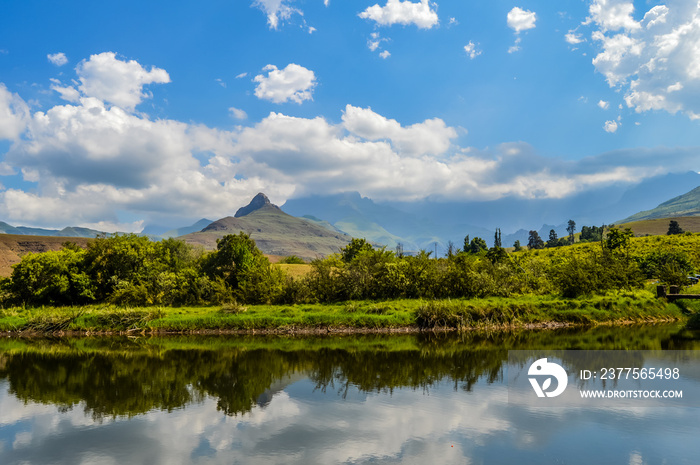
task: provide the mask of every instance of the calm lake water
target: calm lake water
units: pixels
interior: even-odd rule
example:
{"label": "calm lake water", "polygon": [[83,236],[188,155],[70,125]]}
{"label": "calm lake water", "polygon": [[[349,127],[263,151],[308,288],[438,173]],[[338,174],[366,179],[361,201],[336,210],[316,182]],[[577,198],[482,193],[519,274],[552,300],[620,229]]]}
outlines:
{"label": "calm lake water", "polygon": [[[673,325],[486,334],[301,337],[220,337],[19,339],[0,339],[0,464],[293,464],[382,463],[423,464],[700,464],[700,407],[625,407],[605,406],[542,408],[508,402],[508,350],[591,349],[696,350],[700,352],[700,335]],[[700,388],[700,376],[683,376],[685,385]],[[700,374],[700,357],[695,367]]]}

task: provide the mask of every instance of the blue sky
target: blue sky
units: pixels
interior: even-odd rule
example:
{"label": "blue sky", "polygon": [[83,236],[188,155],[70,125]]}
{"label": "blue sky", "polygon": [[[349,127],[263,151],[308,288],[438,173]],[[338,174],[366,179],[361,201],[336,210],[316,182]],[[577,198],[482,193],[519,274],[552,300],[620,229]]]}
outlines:
{"label": "blue sky", "polygon": [[136,231],[151,221],[176,226],[201,217],[217,218],[231,214],[260,190],[279,204],[292,197],[355,190],[376,200],[417,200],[427,197],[454,200],[492,199],[504,196],[561,197],[613,183],[633,183],[657,174],[700,169],[696,154],[700,143],[700,10],[695,0],[643,1],[610,0],[514,1],[399,1],[284,0],[59,2],[26,0],[5,3],[0,26],[0,220],[15,224],[54,227],[73,225]]}

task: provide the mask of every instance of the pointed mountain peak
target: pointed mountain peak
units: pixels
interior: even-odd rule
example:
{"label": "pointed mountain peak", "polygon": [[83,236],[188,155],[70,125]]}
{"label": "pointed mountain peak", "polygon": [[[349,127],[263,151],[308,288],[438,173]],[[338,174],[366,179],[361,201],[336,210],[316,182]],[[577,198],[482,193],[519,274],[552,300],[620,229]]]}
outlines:
{"label": "pointed mountain peak", "polygon": [[238,218],[249,214],[255,211],[263,208],[268,206],[276,209],[280,208],[272,204],[267,196],[263,193],[258,193],[251,201],[248,205],[239,209],[234,216]]}

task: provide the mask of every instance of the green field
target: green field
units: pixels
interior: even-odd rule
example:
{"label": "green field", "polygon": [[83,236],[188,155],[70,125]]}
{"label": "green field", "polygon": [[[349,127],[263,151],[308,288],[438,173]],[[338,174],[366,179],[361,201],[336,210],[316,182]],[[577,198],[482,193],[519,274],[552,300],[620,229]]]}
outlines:
{"label": "green field", "polygon": [[666,235],[668,231],[670,221],[673,220],[677,221],[682,229],[689,232],[696,233],[700,232],[700,216],[684,216],[682,217],[676,217],[653,219],[648,219],[621,224],[617,226],[624,228],[630,228],[634,232],[635,236],[658,235]]}
{"label": "green field", "polygon": [[611,293],[607,295],[575,299],[565,299],[553,296],[525,296],[517,298],[496,298],[470,299],[362,301],[331,304],[273,305],[237,305],[186,307],[148,307],[124,308],[108,305],[95,305],[76,307],[47,307],[29,308],[15,307],[0,310],[0,331],[18,334],[75,332],[88,333],[111,332],[134,333],[187,333],[205,331],[227,331],[320,332],[354,330],[358,331],[467,329],[546,326],[614,324],[685,320],[688,314],[695,311],[681,301],[677,304],[668,304],[663,300],[656,299],[650,291],[641,290]]}

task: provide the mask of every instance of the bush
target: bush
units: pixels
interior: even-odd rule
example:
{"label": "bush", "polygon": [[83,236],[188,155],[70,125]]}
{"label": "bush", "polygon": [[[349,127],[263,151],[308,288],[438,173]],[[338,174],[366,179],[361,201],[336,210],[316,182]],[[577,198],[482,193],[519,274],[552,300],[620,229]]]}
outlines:
{"label": "bush", "polygon": [[85,254],[84,250],[65,249],[58,251],[52,251],[41,253],[30,253],[24,256],[19,264],[15,265],[9,281],[4,285],[8,300],[12,303],[31,305],[68,305],[89,303],[95,301],[95,285],[85,271],[84,266]]}
{"label": "bush", "polygon": [[690,258],[684,251],[668,250],[654,250],[638,258],[638,262],[641,270],[647,279],[657,279],[669,285],[687,285],[688,279],[686,277],[694,271]]}
{"label": "bush", "polygon": [[623,254],[604,249],[600,253],[570,254],[563,259],[553,270],[553,279],[563,297],[571,298],[585,295],[602,294],[610,290],[641,288],[643,281],[643,276],[638,267],[636,262]]}
{"label": "bush", "polygon": [[291,255],[286,257],[279,261],[280,264],[305,264],[306,262],[301,258],[295,255]]}

